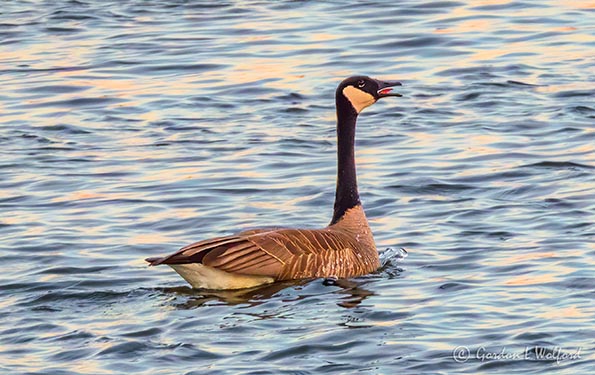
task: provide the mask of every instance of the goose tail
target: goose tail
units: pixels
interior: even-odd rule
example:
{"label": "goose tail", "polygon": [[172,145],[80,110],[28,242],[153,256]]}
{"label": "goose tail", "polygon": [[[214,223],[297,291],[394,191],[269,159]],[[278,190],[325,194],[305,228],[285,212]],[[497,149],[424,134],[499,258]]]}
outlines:
{"label": "goose tail", "polygon": [[150,257],[145,259],[145,261],[149,263],[149,266],[156,266],[162,263],[165,259],[165,257]]}

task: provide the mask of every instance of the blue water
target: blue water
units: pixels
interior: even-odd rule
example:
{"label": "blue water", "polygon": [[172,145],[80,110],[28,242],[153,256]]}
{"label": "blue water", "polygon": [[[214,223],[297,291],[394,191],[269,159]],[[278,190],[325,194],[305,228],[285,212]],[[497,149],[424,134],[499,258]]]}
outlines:
{"label": "blue water", "polygon": [[[595,366],[595,8],[593,1],[526,1],[514,0],[363,2],[256,1],[3,1],[0,5],[0,327],[0,373],[11,374],[455,374],[592,374]],[[358,122],[357,159],[361,196],[380,251],[384,267],[373,275],[337,282],[318,280],[277,284],[253,291],[210,293],[192,290],[168,267],[147,268],[143,258],[170,253],[193,241],[260,226],[321,227],[331,219],[335,177],[334,91],[338,82],[354,73],[401,81],[403,98],[388,98],[363,112]]]}

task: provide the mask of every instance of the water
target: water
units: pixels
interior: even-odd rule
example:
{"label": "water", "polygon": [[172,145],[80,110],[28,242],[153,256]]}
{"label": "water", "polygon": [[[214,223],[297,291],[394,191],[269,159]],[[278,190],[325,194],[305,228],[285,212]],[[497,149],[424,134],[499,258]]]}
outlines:
{"label": "water", "polygon": [[[81,1],[4,1],[0,6],[0,171],[0,372],[8,374],[283,374],[417,373],[588,374],[595,368],[595,120],[595,4],[591,1],[487,1],[383,2],[133,1],[113,2]],[[338,82],[354,73],[403,81],[403,98],[389,98],[365,111],[358,122],[357,157],[362,199],[382,254],[384,268],[375,274],[349,280],[282,283],[254,291],[208,293],[192,290],[168,267],[147,268],[142,258],[169,253],[193,241],[253,227],[276,225],[318,227],[330,221],[335,179],[334,91]]]}

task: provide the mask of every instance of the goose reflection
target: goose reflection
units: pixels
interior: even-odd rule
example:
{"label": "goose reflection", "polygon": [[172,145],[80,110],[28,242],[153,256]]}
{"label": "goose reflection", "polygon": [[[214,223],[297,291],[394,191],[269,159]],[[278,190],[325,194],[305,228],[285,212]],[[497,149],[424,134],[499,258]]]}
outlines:
{"label": "goose reflection", "polygon": [[329,279],[294,280],[285,282],[279,282],[249,289],[231,290],[199,290],[188,287],[180,287],[158,288],[160,292],[178,297],[185,298],[184,302],[176,303],[178,299],[174,300],[173,306],[179,309],[195,309],[207,304],[244,305],[248,307],[256,306],[275,298],[287,303],[322,295],[338,295],[337,305],[344,308],[352,308],[358,306],[368,297],[376,294],[372,291],[367,289],[363,286],[372,281],[368,278],[360,280],[346,279]]}

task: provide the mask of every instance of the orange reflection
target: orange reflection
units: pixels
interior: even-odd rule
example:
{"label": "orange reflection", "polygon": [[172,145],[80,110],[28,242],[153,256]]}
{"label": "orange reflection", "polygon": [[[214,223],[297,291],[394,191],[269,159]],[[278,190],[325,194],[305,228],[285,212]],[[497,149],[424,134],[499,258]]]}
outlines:
{"label": "orange reflection", "polygon": [[546,283],[550,283],[558,280],[557,276],[552,274],[546,274],[542,273],[542,274],[531,276],[521,276],[512,278],[505,282],[506,285],[523,286],[542,284]]}
{"label": "orange reflection", "polygon": [[52,202],[59,202],[74,201],[90,199],[96,199],[104,197],[104,196],[98,193],[87,190],[79,191],[72,192],[62,196],[58,197],[52,199]]}
{"label": "orange reflection", "polygon": [[325,33],[317,33],[309,36],[310,40],[317,41],[331,41],[336,39],[339,37],[336,35]]}
{"label": "orange reflection", "polygon": [[595,1],[583,0],[564,0],[566,1],[561,1],[556,4],[558,4],[565,7],[573,9],[595,9]]}
{"label": "orange reflection", "polygon": [[478,1],[473,1],[473,4],[475,4],[479,6],[486,6],[501,5],[508,4],[512,2],[511,0],[476,0]]}
{"label": "orange reflection", "polygon": [[127,238],[127,243],[133,245],[137,245],[141,244],[148,245],[158,245],[162,244],[176,241],[177,237],[165,235],[166,234],[151,232],[153,233],[147,233],[137,234]]}
{"label": "orange reflection", "polygon": [[434,30],[434,33],[443,34],[459,33],[480,31],[484,31],[494,27],[493,25],[494,21],[489,19],[482,19],[478,20],[469,20],[461,22],[453,27]]}
{"label": "orange reflection", "polygon": [[586,318],[590,316],[589,314],[574,306],[568,306],[570,307],[561,308],[549,307],[548,311],[540,312],[536,312],[535,316],[542,319],[547,320],[553,320],[573,318]]}

